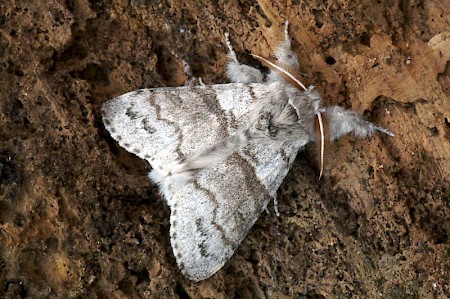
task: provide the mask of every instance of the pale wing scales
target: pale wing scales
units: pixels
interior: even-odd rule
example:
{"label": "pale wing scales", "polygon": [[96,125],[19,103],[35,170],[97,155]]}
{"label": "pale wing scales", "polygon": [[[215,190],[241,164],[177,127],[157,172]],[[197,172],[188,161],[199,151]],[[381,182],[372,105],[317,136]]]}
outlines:
{"label": "pale wing scales", "polygon": [[193,280],[198,281],[208,278],[221,268],[232,255],[237,247],[245,237],[280,185],[297,153],[298,149],[291,146],[276,149],[266,147],[257,143],[251,143],[240,151],[230,156],[222,162],[201,171],[194,180],[175,192],[171,200],[171,241],[173,250],[180,268],[185,276]]}
{"label": "pale wing scales", "polygon": [[[277,190],[295,158],[299,147],[305,143],[293,145],[268,145],[255,140],[223,161],[199,172],[193,181],[180,184],[178,178],[171,181],[170,177],[163,181],[161,188],[171,209],[171,243],[177,262],[185,275],[189,278],[197,281],[208,278],[223,266],[237,248]],[[142,90],[126,94],[110,101],[102,107],[105,126],[122,147],[149,161],[153,167],[162,167],[174,161],[187,156],[201,147],[211,146],[223,140],[245,126],[248,119],[246,115],[251,109],[255,98],[259,99],[270,94],[270,90],[264,84],[253,84],[245,85],[235,83],[191,88],[187,87]]]}
{"label": "pale wing scales", "polygon": [[270,190],[270,196],[275,197],[276,193],[284,178],[288,172],[296,156],[299,149],[307,143],[305,138],[302,143],[300,139],[295,145],[291,144],[280,145],[278,149],[262,144],[255,143],[242,149],[244,156],[249,157],[249,161],[255,169],[259,179],[266,187],[267,190]]}
{"label": "pale wing scales", "polygon": [[160,119],[157,108],[150,99],[158,98],[163,93],[156,90],[146,89],[131,92],[111,100],[104,104],[102,108],[103,116],[105,127],[119,144],[128,151],[134,153],[142,159],[147,159],[171,144],[176,144],[178,136],[177,127]]}
{"label": "pale wing scales", "polygon": [[248,112],[253,101],[251,89],[252,87],[236,83],[206,86],[145,89],[131,92],[111,100],[103,105],[103,117],[106,128],[117,142],[128,151],[150,162],[152,167],[163,166],[188,155],[201,147],[211,146],[227,137],[242,126],[243,115]]}

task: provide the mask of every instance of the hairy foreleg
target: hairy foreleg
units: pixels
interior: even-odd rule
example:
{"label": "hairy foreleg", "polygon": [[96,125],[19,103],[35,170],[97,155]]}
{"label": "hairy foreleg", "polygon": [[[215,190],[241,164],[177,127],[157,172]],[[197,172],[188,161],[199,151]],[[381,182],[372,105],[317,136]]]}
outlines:
{"label": "hairy foreleg", "polygon": [[229,34],[226,32],[225,37],[227,46],[229,50],[228,56],[229,60],[227,66],[227,76],[230,81],[237,83],[246,83],[244,84],[253,83],[263,83],[264,76],[261,71],[253,67],[240,63],[237,59],[235,51],[233,49],[229,40]]}
{"label": "hairy foreleg", "polygon": [[288,32],[288,30],[289,24],[287,20],[285,23],[285,38],[283,42],[279,45],[274,54],[278,61],[283,65],[289,66],[290,67],[298,71],[299,67],[299,63],[296,54],[292,51],[291,46],[291,39]]}
{"label": "hairy foreleg", "polygon": [[[278,65],[284,68],[293,73],[297,73],[299,69],[299,63],[296,54],[292,51],[291,46],[291,39],[289,35],[288,30],[289,23],[286,20],[285,25],[285,38],[283,42],[278,46],[274,54]],[[281,77],[277,71],[271,70],[267,77],[267,81],[270,82],[281,81],[286,80]]]}

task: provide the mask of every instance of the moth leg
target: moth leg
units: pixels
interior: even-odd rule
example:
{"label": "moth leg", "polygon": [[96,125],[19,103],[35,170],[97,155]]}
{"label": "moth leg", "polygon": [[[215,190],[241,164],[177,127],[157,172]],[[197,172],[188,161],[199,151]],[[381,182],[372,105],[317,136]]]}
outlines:
{"label": "moth leg", "polygon": [[[291,48],[291,39],[288,32],[289,23],[286,20],[285,25],[285,38],[283,42],[279,45],[275,51],[274,55],[277,60],[279,65],[290,68],[298,72],[300,66],[296,55]],[[280,76],[278,72],[271,70],[267,77],[267,81],[270,82],[284,81],[284,79]]]}
{"label": "moth leg", "polygon": [[250,66],[240,63],[237,59],[235,51],[233,49],[229,39],[229,34],[226,32],[225,37],[226,43],[229,50],[228,56],[229,60],[227,64],[227,76],[230,81],[237,83],[242,83],[246,84],[251,83],[262,83],[264,78],[264,77],[260,70]]}
{"label": "moth leg", "polygon": [[334,140],[342,136],[352,132],[356,136],[362,138],[369,137],[374,133],[378,131],[393,137],[395,136],[393,133],[386,129],[380,127],[374,124],[363,119],[362,116],[353,111],[349,110],[345,110],[338,106],[334,106],[326,109],[325,114],[328,118],[329,124],[330,139]]}
{"label": "moth leg", "polygon": [[300,65],[299,64],[296,54],[292,51],[291,46],[291,38],[288,33],[289,23],[287,20],[285,23],[285,28],[284,32],[285,34],[285,38],[283,42],[279,45],[274,54],[274,55],[279,62],[283,65],[285,65],[295,69],[295,70],[299,70]]}
{"label": "moth leg", "polygon": [[185,85],[188,86],[204,85],[204,84],[201,78],[198,78],[194,76],[192,69],[189,63],[183,58],[178,55],[175,51],[171,50],[170,51],[170,52],[176,59],[181,60],[183,66],[183,70],[187,80],[186,79]]}
{"label": "moth leg", "polygon": [[275,215],[276,213],[277,217],[280,217],[280,213],[278,209],[278,201],[276,196],[275,194],[272,198],[274,207]]}
{"label": "moth leg", "polygon": [[184,72],[187,78],[187,83],[186,81],[185,85],[190,86],[202,85],[200,84],[204,82],[201,81],[201,78],[198,78],[193,75],[192,69],[190,65],[187,61],[183,59],[182,61],[184,69]]}

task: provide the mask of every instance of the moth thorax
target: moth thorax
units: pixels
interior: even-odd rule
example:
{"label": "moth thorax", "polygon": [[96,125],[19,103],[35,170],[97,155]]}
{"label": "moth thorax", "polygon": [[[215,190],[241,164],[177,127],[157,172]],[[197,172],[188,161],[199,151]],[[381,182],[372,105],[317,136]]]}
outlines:
{"label": "moth thorax", "polygon": [[278,129],[277,128],[273,123],[273,115],[271,112],[265,111],[266,112],[261,112],[254,126],[258,131],[262,131],[266,136],[271,137],[275,137],[277,133]]}

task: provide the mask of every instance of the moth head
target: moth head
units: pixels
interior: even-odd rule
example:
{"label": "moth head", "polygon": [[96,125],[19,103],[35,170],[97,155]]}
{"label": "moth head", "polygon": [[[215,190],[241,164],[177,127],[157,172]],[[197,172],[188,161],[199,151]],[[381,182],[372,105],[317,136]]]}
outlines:
{"label": "moth head", "polygon": [[314,89],[314,85],[307,88],[301,81],[297,72],[289,66],[284,65],[279,62],[275,62],[260,56],[252,54],[252,56],[258,59],[279,75],[287,82],[306,94],[308,100],[312,106],[311,107],[315,114],[314,129],[316,143],[318,147],[318,161],[320,172],[319,178],[322,177],[325,165],[326,153],[329,147],[330,139],[328,120],[325,115],[321,111],[322,101],[320,95]]}

